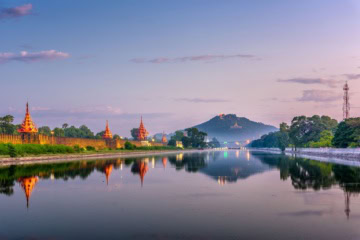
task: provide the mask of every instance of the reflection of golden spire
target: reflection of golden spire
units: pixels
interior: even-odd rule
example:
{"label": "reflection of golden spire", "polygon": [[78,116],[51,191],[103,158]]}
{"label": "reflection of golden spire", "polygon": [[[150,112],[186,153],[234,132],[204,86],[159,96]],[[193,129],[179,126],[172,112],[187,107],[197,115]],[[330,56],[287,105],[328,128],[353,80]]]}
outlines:
{"label": "reflection of golden spire", "polygon": [[143,161],[140,162],[139,170],[141,182],[141,186],[143,186],[144,177],[148,170],[148,165]]}
{"label": "reflection of golden spire", "polygon": [[109,165],[105,167],[105,171],[107,186],[108,184],[109,178],[113,169],[113,165]]}
{"label": "reflection of golden spire", "polygon": [[104,139],[112,139],[113,137],[111,132],[109,128],[108,121],[106,121],[106,127],[105,132],[103,136]]}
{"label": "reflection of golden spire", "polygon": [[38,180],[38,177],[27,177],[25,178],[19,178],[18,181],[23,189],[25,193],[27,204],[27,209],[29,206],[29,200],[31,196],[31,194]]}
{"label": "reflection of golden spire", "polygon": [[162,163],[165,170],[167,163],[167,157],[163,157],[162,159]]}
{"label": "reflection of golden spire", "polygon": [[38,131],[38,130],[33,122],[30,114],[29,109],[28,102],[26,105],[26,112],[25,117],[23,121],[23,122],[18,130],[19,133],[37,133]]}

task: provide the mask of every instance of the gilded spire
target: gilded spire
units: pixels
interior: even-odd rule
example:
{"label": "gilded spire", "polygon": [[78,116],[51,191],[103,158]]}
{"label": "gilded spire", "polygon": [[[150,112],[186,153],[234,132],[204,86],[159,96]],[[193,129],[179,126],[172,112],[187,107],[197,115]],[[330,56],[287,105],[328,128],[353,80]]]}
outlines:
{"label": "gilded spire", "polygon": [[109,128],[108,121],[107,119],[106,123],[106,127],[105,132],[103,136],[104,139],[112,139],[113,137],[111,132]]}
{"label": "gilded spire", "polygon": [[141,115],[141,120],[138,132],[138,140],[142,141],[146,140],[146,139],[148,135],[148,133],[144,126],[142,118],[142,117]]}
{"label": "gilded spire", "polygon": [[29,106],[27,101],[26,108],[26,112],[25,117],[21,126],[18,130],[19,133],[37,133],[38,131],[38,130],[33,122],[29,111]]}
{"label": "gilded spire", "polygon": [[165,133],[163,133],[162,138],[162,143],[167,143],[167,139]]}
{"label": "gilded spire", "polygon": [[25,193],[27,204],[27,209],[29,206],[29,202],[31,195],[32,192],[38,180],[38,177],[27,177],[25,178],[19,178],[18,181],[23,189]]}

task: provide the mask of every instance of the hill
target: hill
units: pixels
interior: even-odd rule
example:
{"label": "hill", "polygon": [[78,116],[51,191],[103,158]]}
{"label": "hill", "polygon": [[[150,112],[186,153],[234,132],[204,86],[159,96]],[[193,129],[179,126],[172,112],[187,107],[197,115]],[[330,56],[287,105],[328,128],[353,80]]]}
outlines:
{"label": "hill", "polygon": [[247,140],[259,139],[263,135],[278,130],[276,127],[258,122],[252,121],[244,117],[238,117],[234,114],[222,114],[213,118],[208,121],[198,125],[194,126],[200,130],[207,133],[210,139],[215,136],[220,142],[228,141],[226,142],[231,142],[235,141],[244,142]]}

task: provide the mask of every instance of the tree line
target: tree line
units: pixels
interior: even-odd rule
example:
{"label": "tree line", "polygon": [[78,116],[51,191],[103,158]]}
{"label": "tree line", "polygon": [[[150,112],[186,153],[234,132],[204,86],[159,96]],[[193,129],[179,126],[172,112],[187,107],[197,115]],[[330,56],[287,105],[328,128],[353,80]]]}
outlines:
{"label": "tree line", "polygon": [[281,123],[279,131],[263,135],[260,139],[255,140],[249,144],[251,147],[260,148],[279,148],[283,151],[286,147],[301,148],[307,147],[309,148],[332,147],[339,148],[360,147],[360,118],[349,118],[339,123],[334,119],[328,116],[321,116],[315,115],[311,117],[301,116],[294,117],[290,126],[286,123]]}
{"label": "tree line", "polygon": [[[219,141],[214,137],[211,142],[206,143],[205,140],[207,133],[200,131],[196,128],[189,128],[184,131],[176,131],[174,136],[172,136],[168,143],[169,146],[176,146],[176,141],[181,141],[184,147],[187,148],[191,147],[193,148],[216,147],[220,147]],[[56,127],[52,129],[48,126],[43,126],[38,128],[38,133],[43,135],[59,137],[80,138],[97,139],[101,139],[105,131],[102,131],[95,134],[85,125],[81,125],[80,127],[70,126],[66,122],[60,127]],[[0,118],[0,134],[9,134],[18,135],[17,129],[21,126],[13,124],[14,117],[10,115],[5,116]],[[134,140],[138,140],[138,128],[133,128],[130,132]],[[113,137],[114,139],[121,138],[116,133]]]}
{"label": "tree line", "polygon": [[[48,136],[62,137],[79,138],[99,139],[103,137],[104,131],[99,132],[95,134],[85,125],[81,125],[80,127],[70,126],[66,122],[60,127],[56,127],[52,129],[48,126],[43,126],[38,128],[38,133]],[[17,129],[21,126],[13,124],[14,117],[10,115],[5,116],[0,118],[0,134],[9,134],[18,135]],[[121,138],[116,133],[112,138]]]}

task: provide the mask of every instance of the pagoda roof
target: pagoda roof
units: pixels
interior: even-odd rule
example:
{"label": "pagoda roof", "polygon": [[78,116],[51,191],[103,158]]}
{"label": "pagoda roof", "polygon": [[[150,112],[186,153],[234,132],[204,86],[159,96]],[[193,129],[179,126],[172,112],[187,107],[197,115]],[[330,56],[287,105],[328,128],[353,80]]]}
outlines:
{"label": "pagoda roof", "polygon": [[109,128],[108,121],[106,121],[106,125],[105,132],[103,136],[104,139],[112,139],[113,138],[112,133]]}
{"label": "pagoda roof", "polygon": [[29,106],[27,102],[26,107],[26,112],[25,117],[19,129],[18,130],[19,133],[37,133],[38,131],[38,130],[32,119],[29,110]]}

